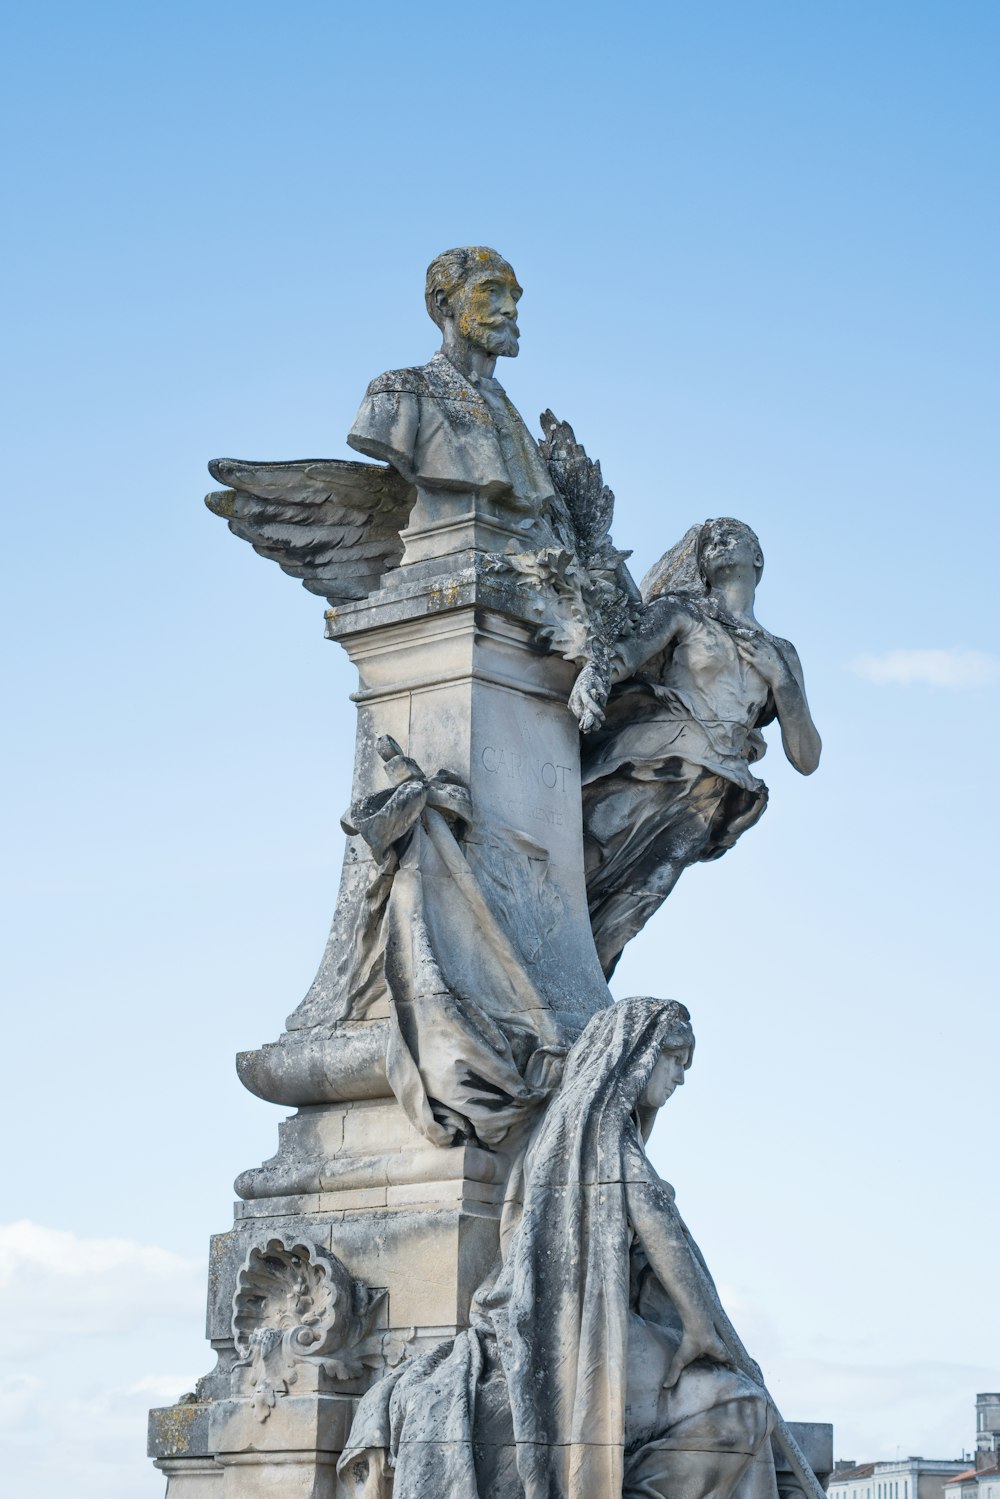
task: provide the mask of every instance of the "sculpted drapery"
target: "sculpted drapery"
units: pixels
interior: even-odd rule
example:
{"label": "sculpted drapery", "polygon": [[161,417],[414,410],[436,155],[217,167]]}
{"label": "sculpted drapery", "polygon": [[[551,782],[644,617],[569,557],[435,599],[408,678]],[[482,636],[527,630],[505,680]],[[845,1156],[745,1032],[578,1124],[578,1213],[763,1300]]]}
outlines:
{"label": "sculpted drapery", "polygon": [[[659,1178],[645,1154],[643,1135],[653,1121],[641,1098],[665,1047],[689,1061],[694,1040],[685,1009],[675,1003],[632,998],[594,1017],[567,1057],[564,1077],[525,1153],[520,1192],[512,1192],[501,1266],[475,1300],[469,1329],[376,1385],[362,1401],[340,1469],[350,1494],[370,1499],[394,1498],[511,1499],[603,1499],[607,1496],[666,1499],[682,1475],[690,1499],[729,1499],[739,1485],[762,1496],[775,1494],[766,1399],[749,1377],[701,1354],[713,1337],[690,1302],[694,1255],[668,1185]],[[673,1258],[669,1290],[652,1267]]]}
{"label": "sculpted drapery", "polygon": [[[326,1492],[348,1401],[361,1397],[339,1473],[348,1494],[382,1499],[777,1499],[769,1432],[813,1499],[821,1499],[720,1302],[699,1251],[644,1150],[654,1113],[683,1079],[695,1045],[686,1009],[672,1001],[614,1000],[606,983],[620,954],[691,863],[716,858],[762,815],[768,792],[752,769],[765,750],[761,729],[776,719],[789,760],[808,775],[820,756],[794,649],[758,625],[752,607],[764,557],[750,528],[731,519],[694,527],[637,588],[611,535],[615,496],[569,426],[544,411],[537,442],[494,374],[498,358],[517,355],[519,285],[510,264],[487,246],[447,250],[427,267],[425,301],[442,346],[427,363],[386,371],[370,383],[347,442],[371,461],[215,462],[209,506],[241,538],[329,603],[324,633],[344,645],[359,670],[357,753],[344,876],[317,979],[277,1040],[240,1057],[240,1075],[255,1094],[301,1109],[283,1124],[276,1156],[237,1180],[243,1204],[213,1276],[210,1336],[223,1349],[230,1329],[224,1262],[238,1253],[275,1300],[277,1322],[260,1322],[260,1296],[244,1298],[240,1328],[262,1357],[215,1370],[197,1390],[199,1433],[177,1470],[177,1484],[222,1482],[216,1456],[261,1466],[260,1491]],[[385,1313],[384,1327],[356,1318],[349,1360],[302,1318],[302,1276],[342,1239],[343,1295]],[[174,1435],[192,1414],[186,1406],[163,1424],[158,1459],[178,1463]],[[247,1435],[248,1400],[269,1440]]]}
{"label": "sculpted drapery", "polygon": [[378,862],[367,896],[358,967],[372,991],[386,995],[391,1010],[386,1070],[392,1090],[413,1124],[433,1144],[446,1147],[464,1140],[495,1146],[551,1092],[552,1064],[561,1062],[566,1050],[511,935],[498,919],[467,859],[456,832],[469,823],[473,812],[466,789],[440,771],[430,778],[386,736],[377,743],[393,787],[359,802],[343,820],[347,832],[361,834]]}
{"label": "sculpted drapery", "polygon": [[755,593],[763,568],[763,554],[754,531],[738,520],[722,517],[692,528],[643,579],[644,610],[640,628],[619,642],[609,671],[587,666],[578,679],[570,702],[584,730],[582,776],[588,900],[595,943],[606,975],[611,975],[624,948],[665,900],[687,866],[719,858],[763,815],[768,789],[751,769],[767,750],[761,729],[777,719],[787,759],[804,775],[813,773],[822,747],[808,708],[801,667],[793,645],[763,629],[754,616]]}

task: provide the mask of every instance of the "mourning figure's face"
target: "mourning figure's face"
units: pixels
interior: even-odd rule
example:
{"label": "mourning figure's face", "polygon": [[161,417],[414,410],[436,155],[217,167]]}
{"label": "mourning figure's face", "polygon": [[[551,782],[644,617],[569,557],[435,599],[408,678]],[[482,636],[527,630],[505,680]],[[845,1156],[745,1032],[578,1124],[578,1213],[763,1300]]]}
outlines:
{"label": "mourning figure's face", "polygon": [[706,523],[702,531],[698,548],[698,565],[705,582],[711,587],[714,581],[735,570],[752,569],[758,582],[763,569],[763,556],[757,537],[749,527],[739,521],[721,519]]}
{"label": "mourning figure's face", "polygon": [[685,1077],[685,1070],[689,1060],[688,1048],[667,1048],[662,1051],[653,1068],[639,1101],[641,1107],[658,1109],[663,1106],[677,1088],[684,1085]]}
{"label": "mourning figure's face", "polygon": [[522,291],[510,268],[504,265],[492,265],[472,274],[453,294],[449,301],[449,311],[454,319],[457,330],[468,342],[493,356],[517,357],[519,330],[516,320],[516,307]]}

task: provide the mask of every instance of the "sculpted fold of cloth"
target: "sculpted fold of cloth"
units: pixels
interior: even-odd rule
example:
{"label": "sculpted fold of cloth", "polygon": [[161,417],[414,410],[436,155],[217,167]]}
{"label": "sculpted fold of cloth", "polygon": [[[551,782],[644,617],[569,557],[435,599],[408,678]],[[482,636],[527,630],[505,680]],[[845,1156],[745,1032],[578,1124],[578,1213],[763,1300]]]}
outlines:
{"label": "sculpted fold of cloth", "polygon": [[777,718],[787,758],[804,775],[818,765],[821,741],[809,714],[801,668],[793,645],[764,631],[753,614],[754,595],[764,562],[757,537],[745,524],[725,517],[691,529],[642,582],[646,611],[639,631],[620,642],[609,672],[590,665],[578,677],[570,702],[585,734],[582,775],[587,892],[594,937],[606,976],[611,975],[624,947],[668,896],[684,869],[693,863],[719,858],[763,815],[769,792],[750,769],[767,749],[760,730]]}
{"label": "sculpted fold of cloth", "polygon": [[391,1026],[386,1065],[388,1083],[413,1124],[434,1144],[447,1147],[464,1139],[494,1147],[548,1096],[567,1047],[527,972],[524,959],[485,896],[455,834],[472,821],[468,790],[442,772],[428,778],[387,735],[376,744],[392,786],[352,807],[344,828],[365,838],[379,863],[367,897],[366,942],[358,968],[367,975],[382,966],[389,997]]}
{"label": "sculpted fold of cloth", "polygon": [[382,1379],[362,1400],[338,1469],[351,1499],[415,1499],[447,1494],[450,1499],[761,1499],[777,1499],[770,1445],[771,1405],[754,1367],[739,1368],[717,1326],[725,1320],[700,1253],[677,1212],[672,1188],[657,1176],[643,1146],[657,1109],[683,1080],[695,1045],[686,1008],[672,1001],[628,999],[593,1017],[569,1054],[561,1083],[526,1151],[503,1240],[503,1264],[474,1299],[470,1329]]}
{"label": "sculpted fold of cloth", "polygon": [[391,464],[401,474],[424,489],[466,491],[501,498],[524,530],[557,502],[551,476],[527,427],[495,377],[464,372],[441,351],[423,366],[386,372],[371,382],[347,440],[356,450]]}

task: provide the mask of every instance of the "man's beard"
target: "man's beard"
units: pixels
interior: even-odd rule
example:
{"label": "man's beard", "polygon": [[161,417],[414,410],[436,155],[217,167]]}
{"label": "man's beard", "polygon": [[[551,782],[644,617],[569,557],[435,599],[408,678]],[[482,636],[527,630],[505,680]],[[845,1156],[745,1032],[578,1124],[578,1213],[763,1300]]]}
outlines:
{"label": "man's beard", "polygon": [[517,357],[519,330],[516,323],[506,319],[487,324],[481,323],[477,329],[478,336],[476,340],[488,354],[499,357]]}

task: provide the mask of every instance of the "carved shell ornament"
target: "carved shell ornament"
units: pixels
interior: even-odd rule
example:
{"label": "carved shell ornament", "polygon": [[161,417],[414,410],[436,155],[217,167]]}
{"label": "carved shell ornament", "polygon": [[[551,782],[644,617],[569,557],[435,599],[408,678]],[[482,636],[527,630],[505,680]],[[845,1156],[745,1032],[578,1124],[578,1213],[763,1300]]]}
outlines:
{"label": "carved shell ornament", "polygon": [[249,1368],[255,1412],[260,1420],[266,1420],[278,1397],[287,1393],[303,1365],[310,1365],[334,1381],[358,1378],[368,1361],[359,1354],[358,1345],[367,1337],[386,1292],[373,1290],[354,1278],[334,1253],[316,1244],[271,1237],[264,1246],[251,1249],[239,1273],[233,1301],[233,1329],[238,1357],[234,1372]]}

